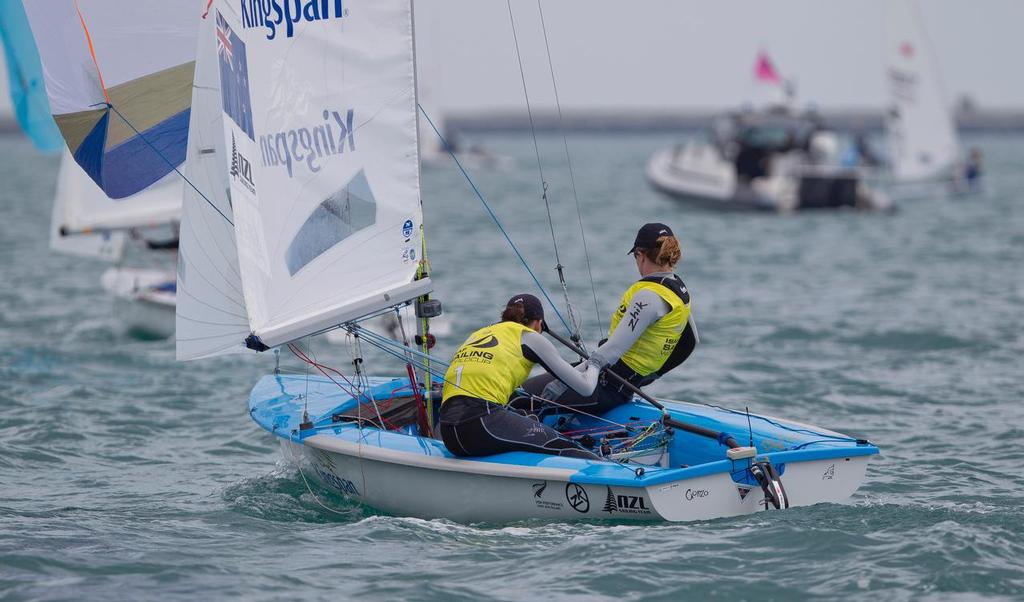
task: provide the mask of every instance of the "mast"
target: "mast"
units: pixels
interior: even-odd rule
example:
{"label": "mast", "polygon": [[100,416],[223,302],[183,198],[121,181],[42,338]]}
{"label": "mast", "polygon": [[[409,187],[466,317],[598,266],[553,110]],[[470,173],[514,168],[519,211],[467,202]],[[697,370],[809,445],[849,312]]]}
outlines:
{"label": "mast", "polygon": [[[422,360],[424,397],[422,403],[424,414],[423,418],[430,433],[434,430],[434,416],[431,396],[432,386],[432,375],[430,371],[430,352],[436,339],[430,334],[430,316],[423,309],[432,306],[429,291],[417,299],[415,304],[416,330],[414,341],[425,356]],[[415,111],[417,141],[416,148],[417,180],[422,181],[422,168],[420,157],[423,140],[419,140],[420,121],[418,65],[416,57],[416,36],[414,1],[410,0],[411,30],[413,46],[413,77],[414,85],[413,94]],[[420,223],[421,253],[416,279],[429,278],[429,267],[424,224]],[[420,206],[423,211],[422,189],[420,189]],[[411,361],[409,362],[410,374],[414,375]],[[411,382],[415,392],[417,383]]]}

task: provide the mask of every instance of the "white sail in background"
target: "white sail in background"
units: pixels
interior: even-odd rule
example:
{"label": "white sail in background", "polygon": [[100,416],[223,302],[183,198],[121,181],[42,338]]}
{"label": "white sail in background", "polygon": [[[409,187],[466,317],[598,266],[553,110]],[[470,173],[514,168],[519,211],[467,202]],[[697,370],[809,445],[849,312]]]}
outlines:
{"label": "white sail in background", "polygon": [[936,62],[926,35],[915,0],[886,0],[886,40],[887,82],[891,104],[887,117],[887,130],[894,176],[898,180],[922,180],[944,176],[958,160],[959,144],[954,123],[942,89]]}
{"label": "white sail in background", "polygon": [[250,331],[242,290],[231,207],[226,162],[222,120],[221,80],[218,65],[215,11],[211,10],[200,24],[190,119],[188,147],[183,173],[195,187],[185,186],[178,260],[176,321],[176,351],[179,361],[245,350],[243,343]]}
{"label": "white sail in background", "polygon": [[64,235],[61,233],[74,227],[68,224],[74,223],[78,226],[77,230],[85,229],[75,216],[80,214],[82,205],[90,205],[88,201],[81,203],[86,197],[107,197],[78,166],[66,152],[59,170],[51,219],[50,240],[50,248],[54,251],[66,254],[114,261],[118,261],[122,258],[125,239],[125,232],[119,230],[90,234]]}
{"label": "white sail in background", "polygon": [[[333,0],[308,3],[303,13],[277,20],[274,12],[262,13],[263,3],[214,1],[209,18],[214,20],[215,59],[219,72],[224,152],[214,152],[228,178],[239,273],[250,332],[272,347],[429,292],[430,280],[414,281],[421,247],[419,185],[411,8],[409,0]],[[195,198],[188,198],[183,229],[179,315],[185,315],[184,296],[195,296],[197,303],[225,302],[223,283],[213,279],[215,256],[194,251],[184,232],[193,230]],[[208,233],[196,231],[196,238],[206,246],[226,244],[225,228],[214,228]],[[188,336],[179,329],[179,357],[188,358],[225,350],[186,350]],[[197,270],[211,280],[210,286],[195,285]]]}
{"label": "white sail in background", "polygon": [[55,205],[61,205],[61,212],[54,214],[57,228],[62,228],[72,234],[90,230],[121,229],[166,225],[180,220],[183,181],[176,173],[172,173],[140,192],[130,196],[118,199],[110,199],[74,161],[66,149],[62,158],[55,197]]}

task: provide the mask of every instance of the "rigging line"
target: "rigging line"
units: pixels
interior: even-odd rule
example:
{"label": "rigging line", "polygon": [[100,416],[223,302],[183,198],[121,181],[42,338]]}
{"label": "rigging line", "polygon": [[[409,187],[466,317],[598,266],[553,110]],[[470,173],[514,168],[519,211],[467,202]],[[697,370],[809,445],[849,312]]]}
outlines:
{"label": "rigging line", "polygon": [[599,331],[604,332],[603,322],[601,316],[591,264],[587,240],[583,223],[580,203],[575,180],[574,171],[563,123],[563,118],[559,95],[556,81],[541,0],[537,0],[538,7],[551,79],[556,103],[558,118],[558,127],[563,139],[563,143],[570,179],[571,187],[575,201],[578,219],[588,274],[592,290],[596,317],[598,322]]}
{"label": "rigging line", "polygon": [[353,331],[358,333],[365,338],[396,349],[400,349],[404,352],[407,351],[416,357],[422,358],[424,363],[428,364],[432,362],[436,363],[446,369],[450,365],[446,362],[442,361],[427,353],[414,349],[408,349],[397,342],[359,326],[354,326]]}
{"label": "rigging line", "polygon": [[[577,408],[550,400],[537,396],[532,396],[537,400],[565,408],[567,410],[593,418],[599,421],[606,422],[620,428],[629,429],[627,425],[616,422],[604,417],[592,414]],[[397,351],[390,349],[371,338],[366,339],[370,345],[376,347],[380,350],[402,361],[408,361],[408,356],[405,357]],[[441,382],[449,384],[461,390],[474,397],[479,397],[479,395],[458,384],[446,380],[442,374],[435,373]],[[629,469],[627,466],[611,458],[604,458],[605,460],[619,465]],[[500,411],[512,411],[507,404],[500,406]],[[419,367],[424,368],[420,364]]]}
{"label": "rigging line", "polygon": [[439,138],[458,168],[489,215],[512,248],[514,252],[533,280],[536,285],[552,308],[567,332],[572,334],[572,330],[568,323],[559,311],[547,291],[536,276],[492,209],[449,145],[447,141],[421,105],[417,105],[435,133]]}
{"label": "rigging line", "polygon": [[[363,328],[356,326],[355,328],[363,331],[364,335],[369,344],[390,355],[402,361],[408,361],[407,356],[405,357],[396,349],[400,346],[394,341],[389,340]],[[533,398],[539,401],[563,408],[569,411],[584,415],[592,418],[596,420],[606,422],[620,428],[624,428],[629,429],[627,425],[590,413],[578,408],[534,395]],[[433,372],[442,382],[447,383],[473,396],[479,396],[475,393],[468,390],[460,385],[447,380],[438,372]],[[376,337],[366,337],[364,333],[371,333]],[[422,368],[422,363],[417,365]]]}
{"label": "rigging line", "polygon": [[115,106],[108,102],[103,103],[98,103],[89,106],[105,106],[115,112],[154,152],[170,166],[172,170],[176,173],[194,190],[220,215],[230,224],[234,226],[233,221],[224,213],[202,192],[169,160],[118,110]]}
{"label": "rigging line", "polygon": [[556,269],[565,299],[569,322],[573,325],[570,329],[570,338],[576,342],[580,342],[580,326],[575,317],[564,276],[564,267],[560,260],[560,256],[553,224],[548,195],[548,184],[544,175],[535,126],[525,75],[511,3],[511,0],[506,0],[523,90],[537,163],[538,170],[542,186],[542,198],[544,202],[556,261]]}

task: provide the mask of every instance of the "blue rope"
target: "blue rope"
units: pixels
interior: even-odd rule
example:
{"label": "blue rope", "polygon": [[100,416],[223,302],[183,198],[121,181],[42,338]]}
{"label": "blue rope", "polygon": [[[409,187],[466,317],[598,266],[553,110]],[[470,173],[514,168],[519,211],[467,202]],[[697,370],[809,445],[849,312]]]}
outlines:
{"label": "blue rope", "polygon": [[169,160],[128,120],[120,112],[116,107],[109,103],[99,103],[89,106],[104,106],[112,110],[165,162],[175,172],[187,183],[219,214],[230,224],[233,226],[233,221],[227,216],[204,194],[186,177],[177,168],[173,163]]}
{"label": "blue rope", "polygon": [[573,332],[568,323],[559,311],[557,307],[512,240],[478,188],[461,164],[444,137],[421,105],[417,104],[419,109],[437,135],[478,198],[481,202],[489,215],[503,235],[551,307],[570,336]]}

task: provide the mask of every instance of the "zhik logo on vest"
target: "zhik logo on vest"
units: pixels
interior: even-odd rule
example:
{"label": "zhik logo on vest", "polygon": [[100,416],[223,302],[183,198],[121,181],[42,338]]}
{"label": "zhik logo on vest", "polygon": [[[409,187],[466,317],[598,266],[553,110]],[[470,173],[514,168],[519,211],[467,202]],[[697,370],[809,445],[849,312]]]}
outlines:
{"label": "zhik logo on vest", "polygon": [[348,16],[348,10],[343,8],[343,0],[240,0],[243,29],[265,27],[267,31],[266,38],[271,41],[276,38],[280,27],[284,26],[286,38],[292,38],[295,34],[295,27],[302,21],[312,22],[333,19],[341,19]]}

